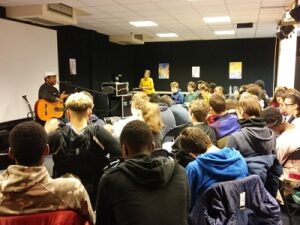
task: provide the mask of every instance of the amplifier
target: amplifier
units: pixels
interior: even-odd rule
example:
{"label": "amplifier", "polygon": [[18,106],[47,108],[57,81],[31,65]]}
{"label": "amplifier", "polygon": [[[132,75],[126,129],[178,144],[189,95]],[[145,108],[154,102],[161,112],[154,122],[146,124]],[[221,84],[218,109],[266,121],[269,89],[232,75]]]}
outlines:
{"label": "amplifier", "polygon": [[102,82],[101,85],[102,92],[106,94],[110,94],[118,96],[128,95],[129,93],[129,86],[128,82]]}

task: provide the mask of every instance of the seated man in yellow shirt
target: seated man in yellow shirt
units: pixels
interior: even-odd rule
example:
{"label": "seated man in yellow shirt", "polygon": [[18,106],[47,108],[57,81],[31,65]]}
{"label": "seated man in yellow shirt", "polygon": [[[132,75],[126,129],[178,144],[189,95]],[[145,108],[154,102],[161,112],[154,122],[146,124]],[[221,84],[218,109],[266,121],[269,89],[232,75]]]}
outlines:
{"label": "seated man in yellow shirt", "polygon": [[150,70],[145,70],[144,75],[144,76],[140,81],[139,87],[148,95],[150,95],[154,93],[155,92],[153,80],[154,79],[150,78]]}

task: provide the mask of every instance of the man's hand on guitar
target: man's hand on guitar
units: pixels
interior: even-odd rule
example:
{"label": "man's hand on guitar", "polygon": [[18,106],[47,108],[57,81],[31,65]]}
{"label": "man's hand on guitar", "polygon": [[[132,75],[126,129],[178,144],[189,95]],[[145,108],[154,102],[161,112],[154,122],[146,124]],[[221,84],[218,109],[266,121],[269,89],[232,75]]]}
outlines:
{"label": "man's hand on guitar", "polygon": [[62,99],[64,99],[68,97],[70,95],[66,94],[65,95],[65,91],[61,93],[59,98]]}

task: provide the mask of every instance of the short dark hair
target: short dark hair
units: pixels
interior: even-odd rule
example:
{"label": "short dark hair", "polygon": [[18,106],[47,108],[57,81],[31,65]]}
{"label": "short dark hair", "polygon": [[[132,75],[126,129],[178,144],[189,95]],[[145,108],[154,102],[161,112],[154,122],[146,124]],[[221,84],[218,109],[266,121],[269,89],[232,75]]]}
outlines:
{"label": "short dark hair", "polygon": [[209,100],[209,104],[216,113],[221,113],[225,111],[226,111],[226,104],[225,99],[221,96],[217,94],[213,94],[210,98]]}
{"label": "short dark hair", "polygon": [[265,89],[265,82],[262,80],[257,80],[256,79],[255,84],[259,86],[263,89]]}
{"label": "short dark hair", "polygon": [[265,109],[261,112],[261,116],[262,118],[266,123],[269,127],[276,127],[283,123],[283,118],[281,113],[279,109],[271,107],[270,107],[266,109]]}
{"label": "short dark hair", "polygon": [[162,103],[163,103],[169,106],[169,107],[173,105],[173,103],[171,97],[167,95],[164,95],[160,98],[161,102]]}
{"label": "short dark hair", "polygon": [[16,160],[20,165],[27,166],[33,166],[37,165],[40,161],[43,155],[47,142],[47,135],[43,127],[39,124],[30,120],[29,122],[24,122],[17,125],[13,128],[9,135],[9,143],[12,152]]}
{"label": "short dark hair", "polygon": [[152,146],[153,139],[153,135],[150,127],[143,121],[139,120],[135,120],[126,124],[126,125],[123,129],[120,136],[120,140],[121,144],[124,144],[129,146],[132,151],[132,154],[136,155],[137,154],[142,153],[145,149],[146,148],[150,148],[150,146]]}
{"label": "short dark hair", "polygon": [[160,96],[159,94],[155,93],[152,94],[148,97],[150,97],[149,101],[152,103],[158,103],[156,104],[161,103]]}
{"label": "short dark hair", "polygon": [[184,129],[179,136],[179,140],[180,148],[189,153],[201,154],[206,152],[208,148],[212,145],[212,142],[206,133],[199,128],[193,127],[189,127],[185,129]]}

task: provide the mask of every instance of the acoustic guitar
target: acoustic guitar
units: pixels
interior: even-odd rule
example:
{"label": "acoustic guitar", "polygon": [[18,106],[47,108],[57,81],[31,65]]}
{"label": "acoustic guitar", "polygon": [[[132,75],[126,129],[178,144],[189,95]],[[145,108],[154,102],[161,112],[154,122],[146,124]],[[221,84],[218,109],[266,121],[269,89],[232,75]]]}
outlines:
{"label": "acoustic guitar", "polygon": [[35,104],[35,113],[36,117],[43,121],[46,121],[52,118],[61,118],[63,115],[65,110],[64,105],[62,102],[50,102],[46,100],[42,99],[39,99]]}

